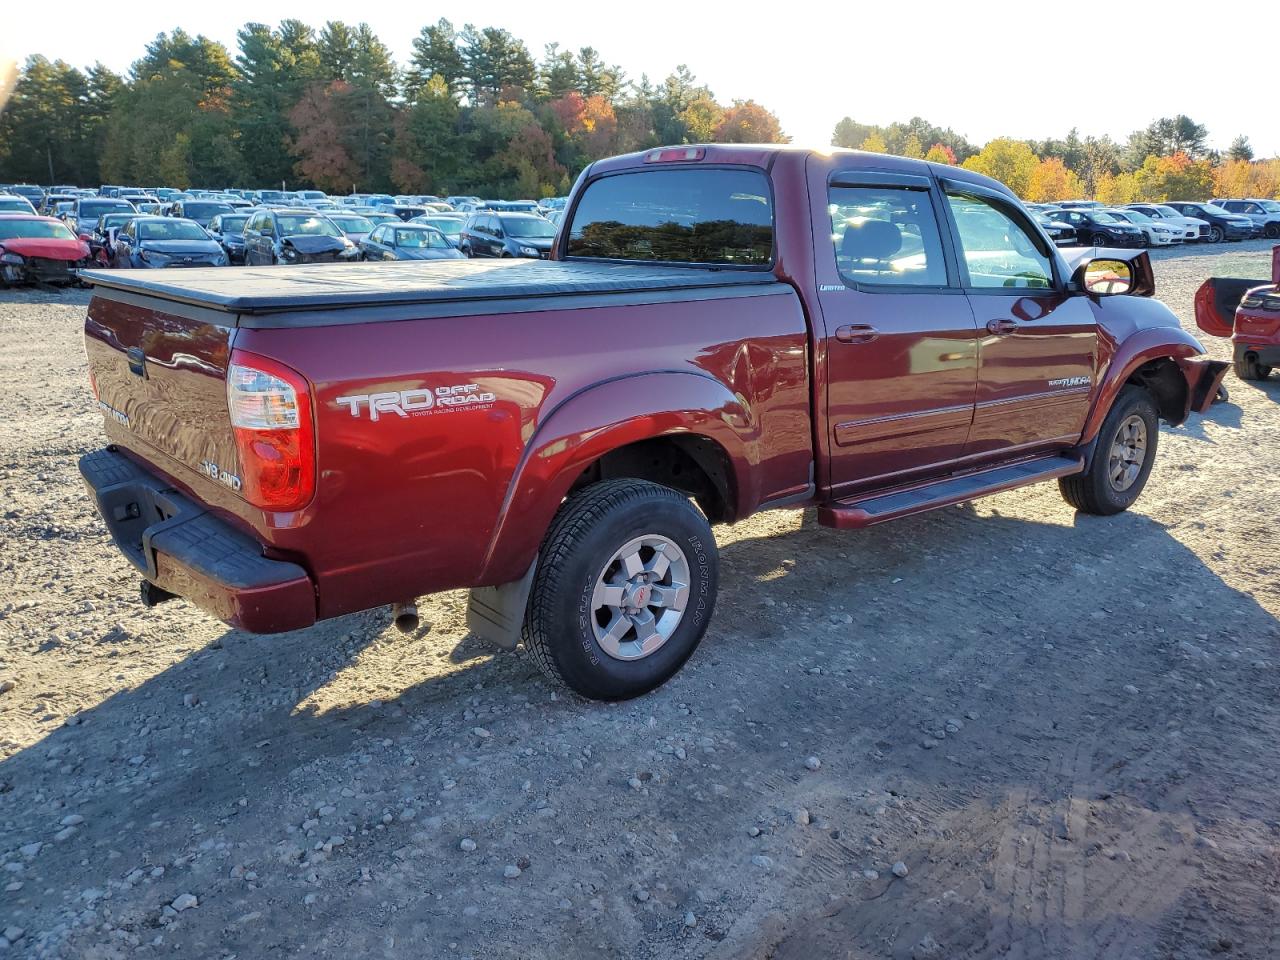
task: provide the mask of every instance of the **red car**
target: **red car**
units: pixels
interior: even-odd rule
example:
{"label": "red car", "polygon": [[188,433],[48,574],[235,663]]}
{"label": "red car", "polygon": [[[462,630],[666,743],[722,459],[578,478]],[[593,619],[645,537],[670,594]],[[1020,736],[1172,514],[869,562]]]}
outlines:
{"label": "red car", "polygon": [[77,269],[90,265],[90,249],[86,239],[79,238],[61,221],[53,218],[22,214],[0,214],[0,287],[29,282],[53,284],[68,284],[77,282]]}
{"label": "red car", "polygon": [[1239,379],[1253,381],[1268,379],[1273,368],[1280,365],[1280,245],[1273,249],[1271,282],[1259,279],[1210,278],[1198,290],[1195,299],[1196,324],[1205,332],[1217,337],[1231,337],[1233,344],[1234,369]]}
{"label": "red car", "polygon": [[883,155],[748,144],[661,148],[593,163],[579,178],[549,257],[312,267],[88,272],[95,289],[84,326],[89,370],[110,447],[82,458],[81,472],[113,539],[141,576],[145,603],[179,595],[241,629],[272,633],[388,603],[407,624],[418,595],[471,587],[470,629],[505,649],[522,643],[550,678],[592,698],[622,699],[656,687],[680,669],[707,630],[722,575],[741,577],[735,600],[769,589],[741,564],[720,572],[713,527],[765,509],[815,507],[819,524],[852,530],[1039,481],[1056,480],[1071,508],[1113,515],[1135,502],[1153,466],[1161,420],[1176,425],[1211,404],[1227,364],[1213,362],[1154,293],[1151,264],[1143,251],[1059,250],[1007,187],[968,170]]}

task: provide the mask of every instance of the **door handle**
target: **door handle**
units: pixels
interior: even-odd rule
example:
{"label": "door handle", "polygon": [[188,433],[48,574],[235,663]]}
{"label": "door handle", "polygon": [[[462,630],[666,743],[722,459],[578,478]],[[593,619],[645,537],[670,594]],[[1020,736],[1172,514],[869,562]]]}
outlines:
{"label": "door handle", "polygon": [[868,325],[857,324],[859,325],[842,325],[835,332],[835,338],[841,343],[864,343],[875,339],[879,334],[875,328]]}
{"label": "door handle", "polygon": [[991,333],[997,335],[1003,335],[1012,333],[1016,331],[1018,327],[1017,323],[1010,319],[1002,318],[989,321],[986,325],[987,330]]}

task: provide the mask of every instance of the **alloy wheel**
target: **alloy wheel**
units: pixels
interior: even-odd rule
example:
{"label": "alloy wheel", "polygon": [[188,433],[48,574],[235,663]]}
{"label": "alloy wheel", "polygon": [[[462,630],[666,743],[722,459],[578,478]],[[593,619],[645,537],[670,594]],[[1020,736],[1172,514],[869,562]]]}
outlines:
{"label": "alloy wheel", "polygon": [[681,622],[689,599],[690,565],[682,549],[673,541],[661,535],[650,534],[633,539],[618,549],[598,575],[591,602],[591,618],[595,639],[605,653],[618,660],[638,660],[653,654],[667,642]]}
{"label": "alloy wheel", "polygon": [[1113,439],[1109,455],[1108,477],[1112,487],[1118,492],[1124,492],[1134,484],[1142,470],[1147,451],[1147,427],[1145,421],[1136,414],[1132,414],[1121,423]]}

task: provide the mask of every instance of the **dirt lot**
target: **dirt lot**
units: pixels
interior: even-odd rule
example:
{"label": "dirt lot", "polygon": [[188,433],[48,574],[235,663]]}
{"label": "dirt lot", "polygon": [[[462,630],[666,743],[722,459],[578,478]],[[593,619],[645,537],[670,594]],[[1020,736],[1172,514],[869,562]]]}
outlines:
{"label": "dirt lot", "polygon": [[[773,513],[717,532],[723,552],[721,605],[705,644],[675,682],[640,701],[607,707],[554,696],[520,655],[495,655],[466,634],[460,593],[430,598],[419,636],[396,634],[383,610],[272,638],[231,632],[179,602],[148,611],[79,487],[75,458],[98,444],[100,415],[90,409],[79,331],[86,295],[2,294],[0,302],[0,691],[0,759],[0,955],[46,957],[585,958],[1047,958],[1280,957],[1280,598],[1276,538],[1280,380],[1249,386],[1229,377],[1231,400],[1184,428],[1163,430],[1151,484],[1133,512],[1108,520],[1074,515],[1050,484],[849,536],[815,528],[811,514]],[[1190,327],[1193,289],[1208,274],[1267,275],[1265,243],[1158,254],[1159,293]]]}

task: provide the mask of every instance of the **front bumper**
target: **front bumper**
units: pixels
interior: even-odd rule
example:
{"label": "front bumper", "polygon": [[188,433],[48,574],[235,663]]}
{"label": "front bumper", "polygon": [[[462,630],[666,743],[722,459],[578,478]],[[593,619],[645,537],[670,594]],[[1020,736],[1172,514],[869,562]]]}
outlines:
{"label": "front bumper", "polygon": [[0,264],[0,275],[7,283],[16,284],[31,282],[54,285],[59,284],[70,284],[78,282],[77,269],[89,266],[88,260],[73,261],[34,257],[26,257],[21,264]]}
{"label": "front bumper", "polygon": [[165,591],[183,597],[211,615],[235,627],[254,633],[274,633],[311,626],[316,620],[316,591],[306,571],[295,563],[267,558],[261,545],[176,489],[170,482],[140,466],[113,447],[84,455],[79,462],[79,470],[116,546],[146,580]]}

